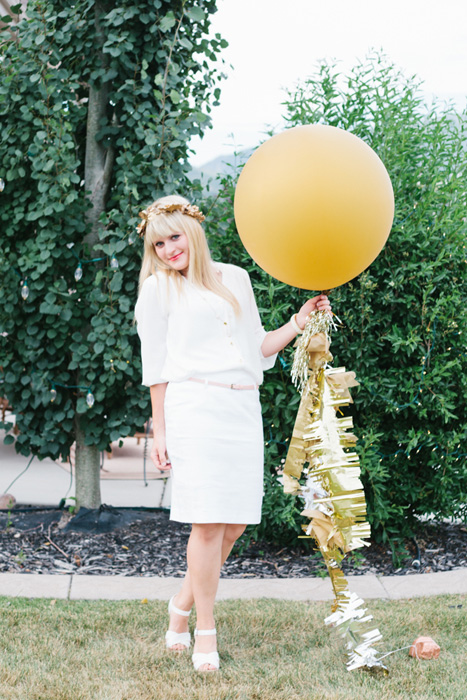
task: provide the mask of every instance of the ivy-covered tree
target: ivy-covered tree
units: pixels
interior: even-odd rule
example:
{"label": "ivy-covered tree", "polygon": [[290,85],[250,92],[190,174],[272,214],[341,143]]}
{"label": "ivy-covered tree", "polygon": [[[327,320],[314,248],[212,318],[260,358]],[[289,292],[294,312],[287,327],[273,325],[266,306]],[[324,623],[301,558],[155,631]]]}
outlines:
{"label": "ivy-covered tree", "polygon": [[[457,114],[451,105],[425,104],[419,81],[404,75],[383,57],[376,54],[346,75],[324,62],[315,74],[295,88],[286,98],[286,127],[319,122],[348,130],[363,139],[377,152],[388,169],[395,192],[396,211],[393,229],[382,253],[364,274],[330,293],[334,309],[343,322],[343,328],[333,333],[331,349],[335,366],[344,365],[356,372],[361,385],[351,391],[355,402],[352,408],[370,517],[374,533],[384,540],[413,532],[416,516],[433,513],[440,517],[467,516],[467,316],[465,312],[467,301],[467,163],[466,152],[467,112]],[[299,502],[282,496],[275,477],[286,452],[296,413],[298,396],[289,379],[292,348],[287,348],[274,370],[266,373],[262,392],[267,462],[264,518],[256,534],[282,540],[297,532]],[[264,324],[271,329],[286,321],[307,295],[272,279],[254,265],[238,239],[232,212],[236,176],[225,176],[220,196],[212,202],[211,244],[220,258],[238,263],[250,269]],[[294,207],[294,202],[280,202],[278,206]]]}
{"label": "ivy-covered tree", "polygon": [[219,53],[226,43],[219,35],[209,40],[207,35],[216,0],[146,0],[141,2],[100,0],[29,0],[27,18],[3,32],[0,59],[0,165],[5,187],[0,196],[0,286],[1,390],[14,408],[18,429],[15,449],[22,454],[65,459],[76,440],[76,497],[79,506],[100,506],[99,455],[112,441],[140,430],[150,414],[149,392],[140,386],[141,368],[133,316],[142,246],[134,234],[138,211],[157,196],[177,190],[187,191],[189,140],[209,126],[210,102],[219,98]]}

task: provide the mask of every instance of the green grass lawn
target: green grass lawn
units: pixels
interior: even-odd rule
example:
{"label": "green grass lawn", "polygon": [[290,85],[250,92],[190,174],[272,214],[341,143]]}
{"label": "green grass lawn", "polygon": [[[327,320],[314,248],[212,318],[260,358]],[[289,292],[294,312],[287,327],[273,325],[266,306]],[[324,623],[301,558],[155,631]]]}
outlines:
{"label": "green grass lawn", "polygon": [[377,647],[383,652],[409,645],[419,635],[432,636],[442,649],[438,660],[421,661],[408,657],[408,650],[400,651],[385,659],[391,674],[387,677],[374,677],[363,671],[347,672],[341,638],[323,625],[323,619],[330,611],[329,603],[305,603],[273,600],[229,601],[216,604],[216,614],[221,662],[220,673],[203,675],[193,671],[189,653],[175,655],[165,651],[163,640],[167,622],[166,605],[160,602],[75,602],[0,598],[0,700],[39,700],[348,700],[423,699],[466,700],[467,694],[467,596],[441,596],[403,601],[368,601],[367,606],[384,637]]}

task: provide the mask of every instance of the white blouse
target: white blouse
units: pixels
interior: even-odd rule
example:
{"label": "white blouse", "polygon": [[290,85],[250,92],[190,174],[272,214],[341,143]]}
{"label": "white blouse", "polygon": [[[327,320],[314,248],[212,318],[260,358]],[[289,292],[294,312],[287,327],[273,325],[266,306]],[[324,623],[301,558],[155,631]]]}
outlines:
{"label": "white blouse", "polygon": [[161,271],[149,277],[144,281],[135,309],[137,328],[141,343],[143,375],[142,384],[148,386],[161,383],[187,380],[191,377],[204,378],[215,376],[225,381],[237,382],[240,376],[261,385],[264,370],[270,369],[275,364],[276,354],[265,359],[260,349],[266,334],[262,326],[249,276],[245,270],[230,264],[214,263],[217,269],[221,271],[223,284],[234,294],[241,307],[241,314],[237,317],[230,303],[214,293],[191,284],[183,276],[181,292],[172,278]]}

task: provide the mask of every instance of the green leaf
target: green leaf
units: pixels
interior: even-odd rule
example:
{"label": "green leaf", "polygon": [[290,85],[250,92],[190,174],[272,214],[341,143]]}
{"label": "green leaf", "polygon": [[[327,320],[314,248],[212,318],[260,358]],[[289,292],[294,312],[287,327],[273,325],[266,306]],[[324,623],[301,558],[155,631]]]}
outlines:
{"label": "green leaf", "polygon": [[123,278],[123,276],[121,272],[116,272],[113,277],[109,285],[112,292],[119,292],[122,286]]}
{"label": "green leaf", "polygon": [[181,100],[181,96],[180,95],[176,90],[172,89],[170,92],[170,98],[173,104],[179,104]]}
{"label": "green leaf", "polygon": [[191,7],[187,12],[188,17],[193,21],[198,22],[202,22],[206,19],[207,15],[203,9],[198,7]]}
{"label": "green leaf", "polygon": [[9,434],[7,434],[4,438],[3,442],[4,442],[5,445],[10,445],[14,443],[15,442],[15,438],[13,435]]}
{"label": "green leaf", "polygon": [[64,308],[60,313],[60,316],[61,320],[66,322],[70,321],[73,316],[72,310],[68,308]]}
{"label": "green leaf", "polygon": [[191,41],[190,41],[185,37],[180,37],[179,41],[181,45],[188,49],[190,52],[193,48],[193,45]]}
{"label": "green leaf", "polygon": [[176,20],[173,12],[171,10],[168,14],[161,18],[159,24],[159,28],[161,32],[165,33],[169,31],[175,26]]}
{"label": "green leaf", "polygon": [[148,145],[153,146],[151,145],[156,145],[159,141],[158,137],[156,133],[150,131],[146,133],[145,137],[145,141]]}
{"label": "green leaf", "polygon": [[79,414],[83,414],[87,412],[88,408],[85,398],[81,397],[79,397],[76,404],[76,412]]}

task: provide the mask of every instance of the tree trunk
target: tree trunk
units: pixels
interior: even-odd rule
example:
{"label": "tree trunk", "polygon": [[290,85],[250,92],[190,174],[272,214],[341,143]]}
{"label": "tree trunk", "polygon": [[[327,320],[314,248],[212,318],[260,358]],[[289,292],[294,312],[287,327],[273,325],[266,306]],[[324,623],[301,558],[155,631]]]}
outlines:
{"label": "tree trunk", "polygon": [[[109,83],[102,83],[100,87],[91,86],[89,92],[85,162],[85,185],[92,207],[87,211],[88,232],[83,241],[91,252],[98,240],[99,217],[104,210],[109,189],[115,156],[113,147],[107,147],[95,139],[103,120],[108,117],[109,103]],[[76,507],[98,508],[101,504],[100,485],[100,453],[96,446],[83,444],[85,436],[81,426],[81,416],[76,413],[75,420],[76,442],[75,473],[76,477]],[[104,41],[99,22],[100,17],[106,10],[106,4],[102,2],[95,2],[95,24],[101,47]],[[101,51],[101,65],[106,68],[107,61],[106,57]],[[82,381],[78,370],[77,385],[86,385],[85,377]],[[82,329],[84,337],[90,332],[90,327]]]}
{"label": "tree trunk", "polygon": [[95,446],[89,446],[84,444],[85,435],[80,427],[79,414],[77,414],[75,424],[76,445],[75,460],[75,490],[76,506],[78,510],[82,506],[86,508],[95,509],[101,505],[100,478],[100,454],[98,450]]}

